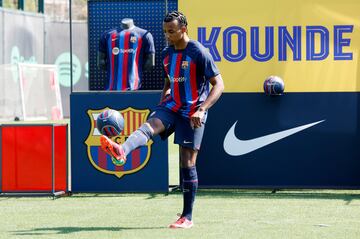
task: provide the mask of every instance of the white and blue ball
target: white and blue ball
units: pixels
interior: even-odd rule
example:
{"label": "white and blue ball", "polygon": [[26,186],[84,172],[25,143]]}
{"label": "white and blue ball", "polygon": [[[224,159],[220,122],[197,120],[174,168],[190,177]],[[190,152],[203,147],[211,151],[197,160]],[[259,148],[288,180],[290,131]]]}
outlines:
{"label": "white and blue ball", "polygon": [[96,122],[96,126],[100,133],[108,137],[112,137],[120,135],[124,128],[124,119],[120,112],[112,109],[107,109],[109,110],[104,110],[97,118]]}
{"label": "white and blue ball", "polygon": [[265,94],[268,95],[274,96],[275,95],[279,95],[283,94],[284,90],[284,83],[282,79],[278,76],[269,76],[264,82],[264,86],[263,84]]}

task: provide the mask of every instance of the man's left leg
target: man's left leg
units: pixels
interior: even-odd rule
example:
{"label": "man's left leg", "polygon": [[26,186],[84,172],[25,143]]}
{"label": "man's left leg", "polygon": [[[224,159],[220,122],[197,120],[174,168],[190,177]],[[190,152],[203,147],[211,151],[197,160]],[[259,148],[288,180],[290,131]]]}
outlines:
{"label": "man's left leg", "polygon": [[192,217],[193,207],[198,186],[198,182],[196,166],[196,162],[198,151],[200,148],[203,135],[205,127],[205,122],[202,123],[202,126],[194,129],[188,121],[182,118],[179,118],[176,126],[175,133],[175,143],[179,144],[180,150],[181,173],[183,181],[183,211],[178,221],[170,225],[171,228],[189,228],[193,226],[193,222]]}
{"label": "man's left leg", "polygon": [[181,159],[181,169],[183,177],[183,211],[181,216],[186,218],[190,221],[192,221],[192,216],[193,206],[195,199],[196,194],[198,187],[198,180],[196,166],[196,160],[198,151],[190,148],[186,148],[180,145]]}
{"label": "man's left leg", "polygon": [[183,210],[181,215],[179,219],[174,223],[170,225],[170,228],[191,228],[193,225],[192,219],[192,215],[193,207],[198,186],[198,181],[196,167],[196,159],[198,151],[194,149],[180,146],[181,170],[183,178]]}

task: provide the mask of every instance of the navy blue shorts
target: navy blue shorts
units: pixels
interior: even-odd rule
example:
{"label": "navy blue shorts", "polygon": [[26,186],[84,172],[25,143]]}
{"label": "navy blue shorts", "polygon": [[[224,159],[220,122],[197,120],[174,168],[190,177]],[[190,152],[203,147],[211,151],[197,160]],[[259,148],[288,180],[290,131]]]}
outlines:
{"label": "navy blue shorts", "polygon": [[190,120],[184,117],[179,114],[172,111],[162,106],[157,106],[151,114],[149,118],[156,118],[162,121],[163,125],[165,126],[165,130],[158,135],[164,140],[173,133],[175,132],[174,141],[175,144],[178,144],[184,147],[190,148],[198,150],[200,149],[201,143],[203,137],[206,119],[208,114],[206,113],[201,127],[197,128],[191,128]]}

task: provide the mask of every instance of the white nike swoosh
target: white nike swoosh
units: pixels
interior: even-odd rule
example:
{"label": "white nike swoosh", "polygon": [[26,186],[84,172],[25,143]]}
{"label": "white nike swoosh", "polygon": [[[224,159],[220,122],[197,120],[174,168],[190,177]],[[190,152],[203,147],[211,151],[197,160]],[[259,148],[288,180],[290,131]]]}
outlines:
{"label": "white nike swoosh", "polygon": [[242,140],[238,139],[235,135],[235,128],[237,121],[232,126],[227,133],[225,137],[223,146],[226,153],[232,156],[238,156],[246,154],[251,152],[289,136],[305,129],[311,127],[326,120],[322,120],[316,122],[297,127],[290,129],[267,135],[260,137],[248,140]]}

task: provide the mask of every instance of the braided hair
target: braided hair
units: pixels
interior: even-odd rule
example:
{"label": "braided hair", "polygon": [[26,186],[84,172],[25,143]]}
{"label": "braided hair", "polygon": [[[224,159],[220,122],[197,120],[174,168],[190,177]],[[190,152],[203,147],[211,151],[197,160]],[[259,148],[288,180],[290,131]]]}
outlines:
{"label": "braided hair", "polygon": [[187,21],[186,16],[182,13],[177,11],[173,11],[169,13],[165,16],[164,21],[165,22],[171,22],[175,20],[179,20],[178,21],[180,25],[181,26],[185,26],[186,28],[188,24]]}

